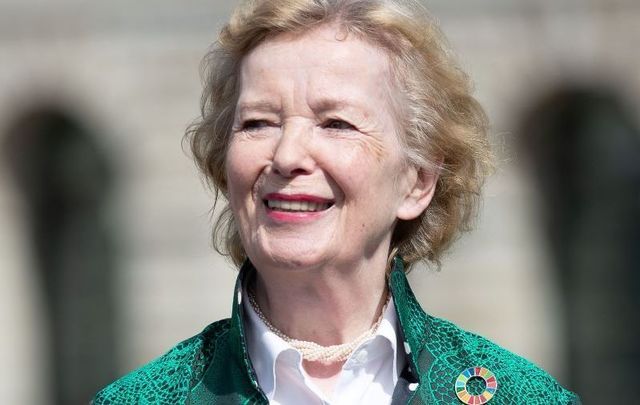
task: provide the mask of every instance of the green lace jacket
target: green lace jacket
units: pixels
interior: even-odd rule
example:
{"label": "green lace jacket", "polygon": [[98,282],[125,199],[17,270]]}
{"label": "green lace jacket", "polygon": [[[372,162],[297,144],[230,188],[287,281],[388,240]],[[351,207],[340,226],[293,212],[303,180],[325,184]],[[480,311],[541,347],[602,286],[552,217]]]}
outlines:
{"label": "green lace jacket", "polygon": [[[396,259],[389,280],[389,287],[394,299],[408,361],[393,394],[393,404],[462,404],[457,394],[456,382],[461,372],[471,367],[484,367],[495,375],[498,387],[488,404],[579,404],[578,396],[560,386],[551,376],[531,363],[477,335],[462,330],[448,322],[428,315],[423,311],[410,288],[400,259]],[[231,318],[215,322],[207,327],[199,334],[182,342],[161,357],[116,381],[99,392],[94,399],[93,404],[267,404],[268,400],[260,388],[248,355],[243,329],[243,313],[241,305],[241,288],[243,280],[256,270],[247,262],[239,273]],[[479,394],[487,384],[482,382],[471,395]],[[466,389],[474,391],[470,383]]]}

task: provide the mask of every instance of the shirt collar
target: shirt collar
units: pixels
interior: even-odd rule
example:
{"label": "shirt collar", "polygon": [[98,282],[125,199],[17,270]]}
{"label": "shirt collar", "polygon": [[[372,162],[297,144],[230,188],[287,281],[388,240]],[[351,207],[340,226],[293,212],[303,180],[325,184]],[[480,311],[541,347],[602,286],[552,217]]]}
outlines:
{"label": "shirt collar", "polygon": [[250,304],[245,284],[242,291],[243,298],[242,301],[243,310],[245,314],[244,323],[249,356],[252,362],[260,386],[269,399],[273,398],[275,390],[276,379],[275,374],[276,362],[281,354],[287,352],[295,352],[295,350],[282,339],[268,329]]}
{"label": "shirt collar", "polygon": [[387,307],[381,323],[376,334],[384,338],[389,342],[393,356],[393,380],[394,386],[397,382],[397,380],[405,364],[405,354],[403,350],[398,350],[398,342],[400,342],[398,330],[399,326],[393,297],[390,297],[389,303]]}
{"label": "shirt collar", "polygon": [[[276,366],[278,361],[293,361],[299,364],[302,360],[300,353],[268,328],[250,304],[245,284],[242,289],[242,307],[245,315],[244,322],[248,353],[260,386],[268,398],[272,399],[275,393],[277,382]],[[393,384],[395,385],[405,363],[405,356],[404,351],[398,352],[398,336],[397,332],[398,322],[394,301],[391,296],[380,324],[374,336],[368,339],[355,349],[354,354],[362,347],[369,345],[378,340],[389,347],[393,357]],[[385,356],[390,351],[385,350],[376,352]]]}

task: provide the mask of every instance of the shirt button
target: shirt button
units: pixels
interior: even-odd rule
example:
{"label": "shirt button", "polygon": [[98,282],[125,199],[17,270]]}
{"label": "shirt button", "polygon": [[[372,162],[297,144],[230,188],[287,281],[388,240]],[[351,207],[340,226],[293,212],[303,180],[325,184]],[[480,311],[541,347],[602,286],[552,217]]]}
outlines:
{"label": "shirt button", "polygon": [[419,384],[417,383],[411,383],[408,385],[408,389],[411,391],[416,391],[416,388],[417,390]]}
{"label": "shirt button", "polygon": [[405,351],[406,354],[410,354],[411,353],[411,349],[408,343],[406,341],[404,342],[403,343]]}

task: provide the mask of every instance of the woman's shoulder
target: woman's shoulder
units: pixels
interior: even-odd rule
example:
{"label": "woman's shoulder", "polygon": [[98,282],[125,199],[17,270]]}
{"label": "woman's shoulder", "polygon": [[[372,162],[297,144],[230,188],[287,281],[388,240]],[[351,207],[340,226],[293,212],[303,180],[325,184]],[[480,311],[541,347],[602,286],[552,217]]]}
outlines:
{"label": "woman's shoulder", "polygon": [[431,385],[430,390],[435,395],[440,395],[437,402],[457,399],[453,387],[459,376],[466,370],[473,368],[477,370],[481,368],[486,369],[494,375],[498,386],[494,399],[496,403],[559,404],[568,404],[579,403],[578,397],[573,393],[565,389],[549,374],[529,361],[479,335],[466,331],[448,321],[428,315],[427,327],[425,339],[426,359],[430,363],[427,379]]}
{"label": "woman's shoulder", "polygon": [[150,403],[182,403],[187,396],[190,390],[201,378],[210,362],[218,339],[230,330],[230,319],[225,319],[213,323],[208,326],[200,333],[179,343],[163,355],[138,369],[120,378],[97,393],[92,402],[94,404],[127,404]]}

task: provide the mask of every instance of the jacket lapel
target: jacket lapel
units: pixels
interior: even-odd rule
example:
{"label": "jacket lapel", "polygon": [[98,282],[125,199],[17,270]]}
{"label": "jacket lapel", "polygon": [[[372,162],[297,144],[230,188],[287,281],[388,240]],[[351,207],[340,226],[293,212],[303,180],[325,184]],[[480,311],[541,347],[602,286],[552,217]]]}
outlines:
{"label": "jacket lapel", "polygon": [[405,274],[404,264],[399,255],[393,258],[393,267],[389,276],[388,284],[393,298],[400,326],[398,330],[408,362],[399,379],[393,393],[392,404],[422,403],[421,397],[417,395],[421,385],[429,383],[426,381],[421,381],[427,377],[429,368],[433,362],[433,356],[426,348],[427,338],[429,334],[429,318],[420,305],[411,289]]}
{"label": "jacket lapel", "polygon": [[267,404],[268,400],[259,387],[256,375],[248,355],[244,330],[244,312],[242,306],[242,287],[246,279],[251,276],[255,270],[248,260],[241,269],[236,282],[234,293],[231,321],[231,325],[227,333],[221,336],[215,343],[215,353],[202,380],[195,386],[191,393],[191,403],[205,404]]}

